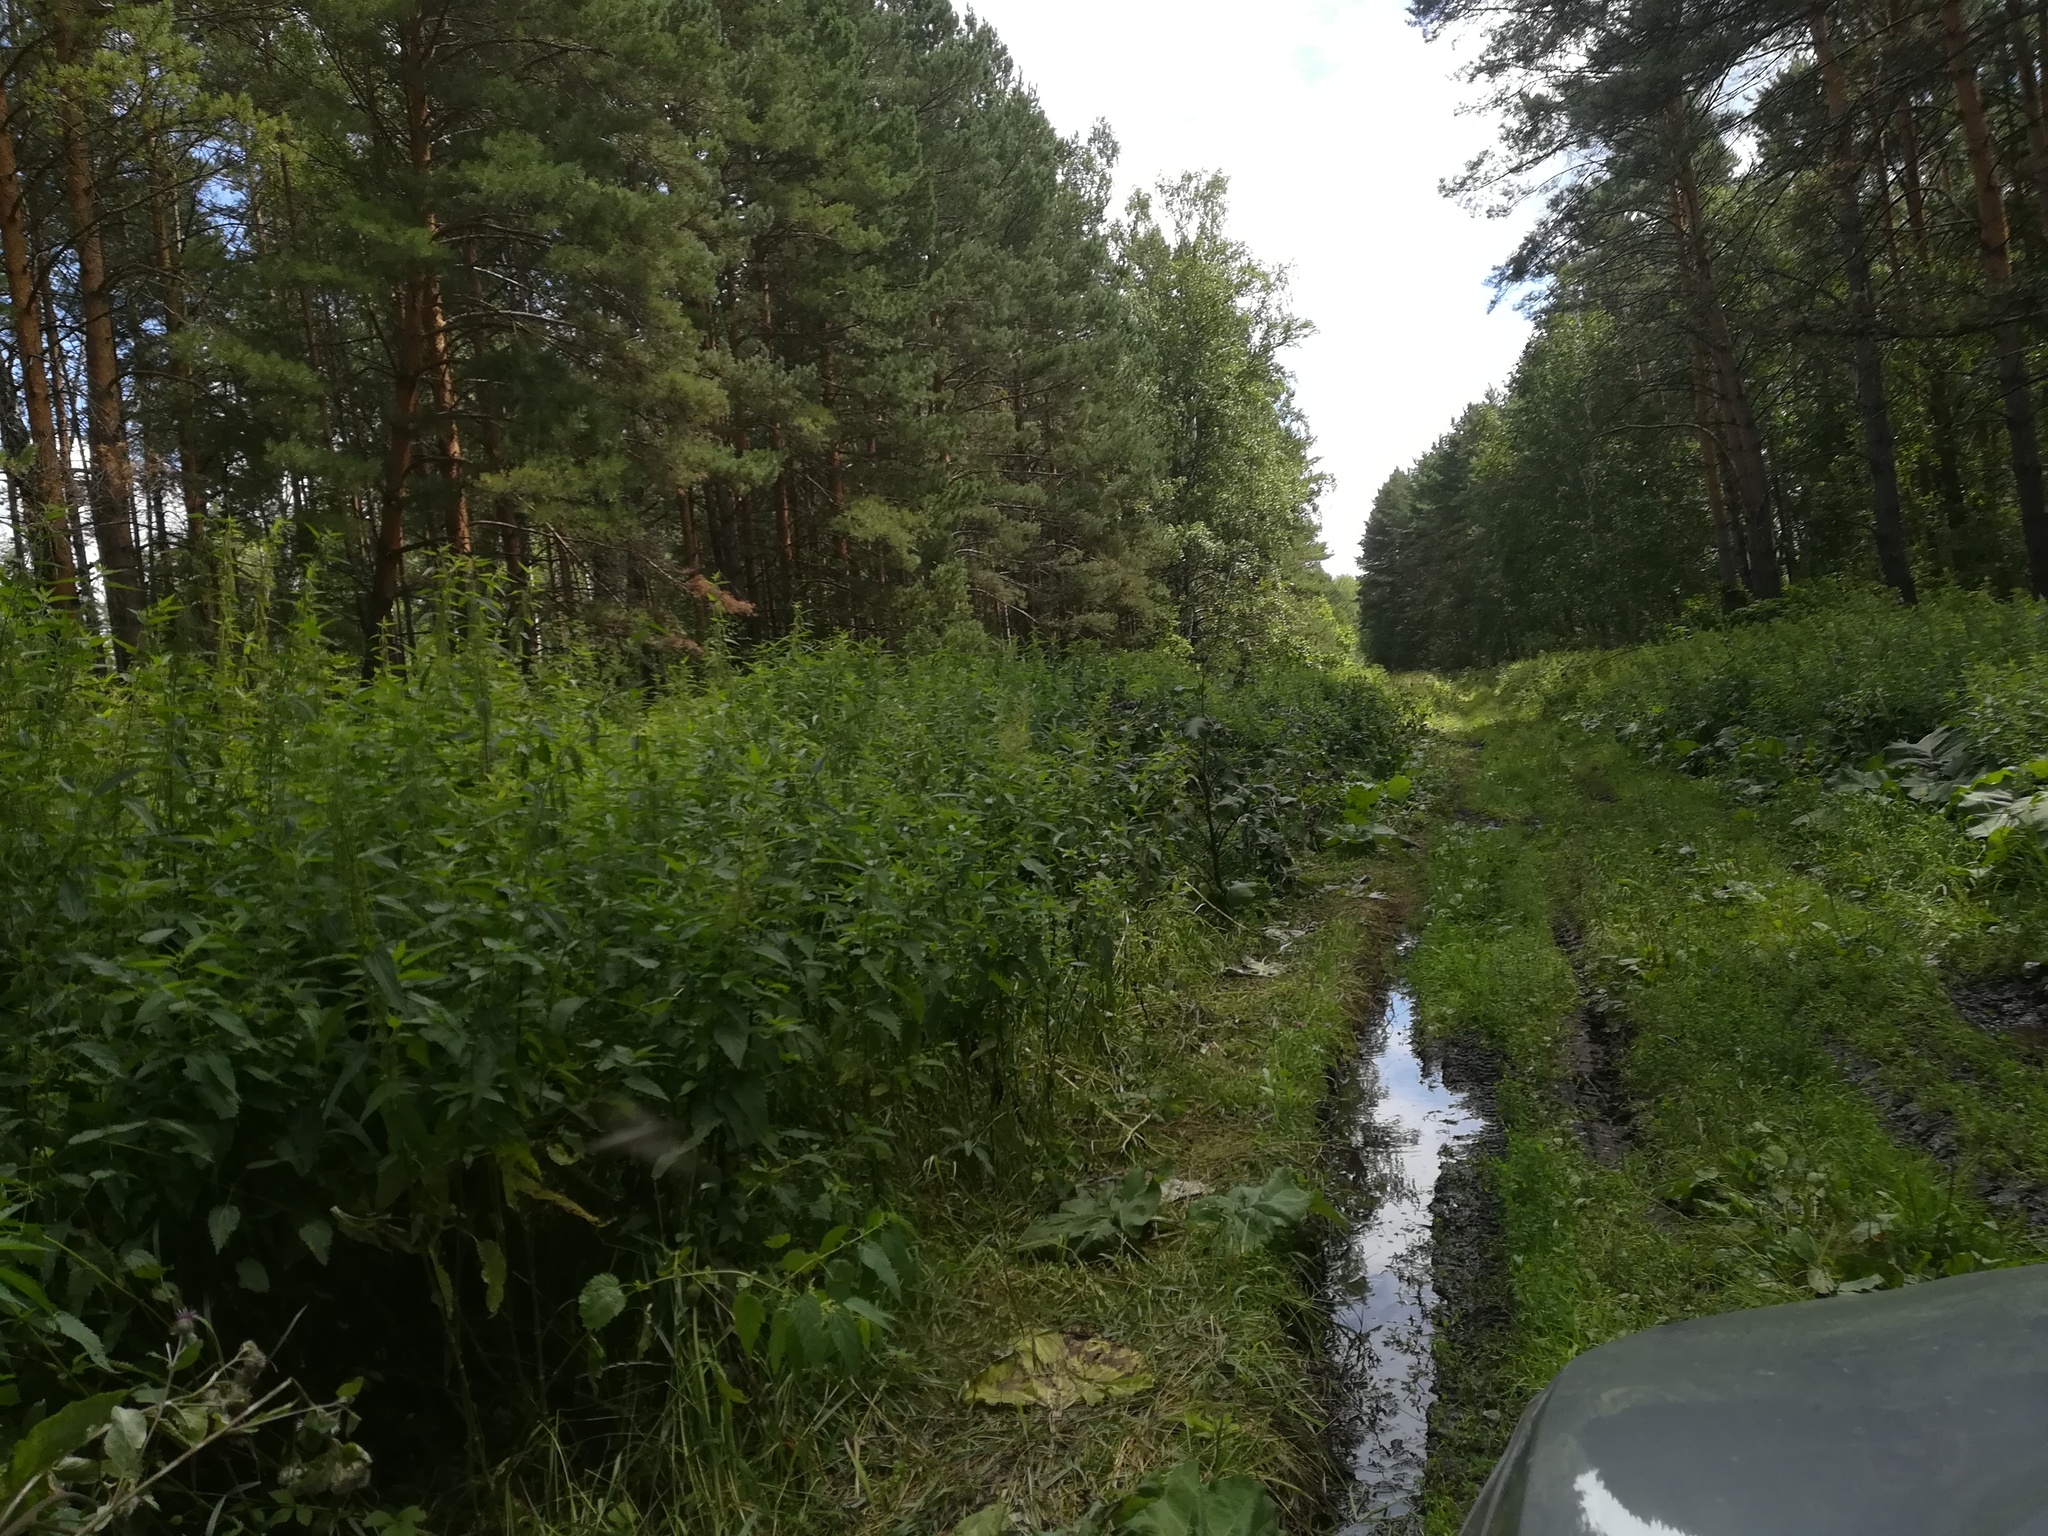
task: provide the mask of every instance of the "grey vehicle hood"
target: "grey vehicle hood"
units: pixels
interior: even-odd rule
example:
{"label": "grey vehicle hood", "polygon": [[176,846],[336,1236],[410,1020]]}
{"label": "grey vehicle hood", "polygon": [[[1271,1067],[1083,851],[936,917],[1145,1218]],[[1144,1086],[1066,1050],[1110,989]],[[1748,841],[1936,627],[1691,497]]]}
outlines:
{"label": "grey vehicle hood", "polygon": [[1529,1406],[1463,1528],[1463,1536],[1946,1536],[2048,1536],[2048,1265],[1956,1277],[1894,1290],[1744,1311],[1657,1327],[1590,1351],[1571,1362]]}

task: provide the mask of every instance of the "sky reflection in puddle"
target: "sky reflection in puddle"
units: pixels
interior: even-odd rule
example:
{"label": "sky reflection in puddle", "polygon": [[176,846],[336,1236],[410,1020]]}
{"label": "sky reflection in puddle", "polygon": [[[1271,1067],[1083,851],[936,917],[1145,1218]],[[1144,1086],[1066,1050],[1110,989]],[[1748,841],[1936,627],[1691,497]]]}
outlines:
{"label": "sky reflection in puddle", "polygon": [[1371,1212],[1355,1222],[1332,1273],[1333,1351],[1349,1404],[1350,1457],[1358,1486],[1340,1536],[1376,1536],[1420,1528],[1420,1496],[1431,1398],[1431,1200],[1446,1153],[1483,1129],[1483,1119],[1417,1055],[1413,1041],[1413,1000],[1398,988],[1390,994],[1383,1021],[1362,1043],[1351,1121],[1344,1128],[1357,1208]]}

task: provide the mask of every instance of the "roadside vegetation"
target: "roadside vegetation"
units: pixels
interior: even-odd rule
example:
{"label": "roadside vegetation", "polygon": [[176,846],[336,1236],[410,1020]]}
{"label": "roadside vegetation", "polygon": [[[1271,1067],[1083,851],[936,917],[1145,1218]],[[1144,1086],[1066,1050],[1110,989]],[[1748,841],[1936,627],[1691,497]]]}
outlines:
{"label": "roadside vegetation", "polygon": [[[1451,1532],[1528,1397],[1576,1352],[1625,1332],[1687,1315],[1899,1285],[2039,1257],[2048,1175],[2048,1086],[2041,1078],[2041,844],[2032,824],[1985,798],[2031,789],[2030,770],[1997,771],[2029,741],[2036,612],[1959,595],[1909,610],[1849,593],[1764,622],[1626,651],[1539,657],[1445,699],[1420,942],[1408,969],[1424,1025],[1438,1043],[1476,1042],[1490,1062],[1505,1151],[1488,1171],[1499,1226],[1493,1296],[1453,1296],[1438,1369],[1457,1389],[1439,1404],[1432,1443],[1430,1529]],[[1506,1329],[1459,1329],[1491,1303]]]}
{"label": "roadside vegetation", "polygon": [[0,648],[0,1536],[147,1526],[199,1531],[944,1532],[960,1521],[1142,1531],[1198,1519],[1303,1526],[1327,1494],[1310,1374],[1316,1104],[1367,925],[1307,877],[1356,780],[1383,779],[1409,757],[1421,718],[1354,655],[1347,587],[1322,573],[1313,442],[1292,398],[1286,282],[1228,234],[1223,180],[1182,175],[1114,207],[1111,137],[1060,138],[990,27],[942,3],[429,4],[369,12],[28,8],[0,50],[0,242],[10,276]]}
{"label": "roadside vegetation", "polygon": [[[7,1408],[18,1447],[48,1440],[49,1464],[15,1474],[10,1531],[131,1506],[145,1485],[166,1519],[196,1520],[248,1470],[285,1503],[229,1501],[239,1525],[427,1522],[436,1528],[937,1531],[999,1496],[1050,1527],[1192,1459],[1207,1479],[1253,1472],[1296,1511],[1322,1498],[1316,1407],[1301,1396],[1308,1274],[1294,1231],[1309,1213],[1323,1071],[1342,1042],[1359,919],[1340,899],[1304,896],[1300,862],[1343,817],[1344,784],[1403,762],[1418,721],[1372,674],[1276,666],[1215,680],[1170,657],[1071,651],[1055,661],[961,634],[907,658],[851,641],[793,642],[647,684],[599,651],[522,665],[483,597],[453,592],[406,668],[364,680],[308,602],[285,622],[106,674],[94,639],[18,585],[1,593],[6,977]],[[963,1390],[1022,1340],[1047,1333],[1113,1346],[1110,1404],[979,1405]],[[166,1404],[247,1340],[267,1355],[181,1420]],[[233,1414],[285,1379],[317,1391],[276,1425],[242,1425]],[[116,1405],[141,1438],[115,1453]]]}

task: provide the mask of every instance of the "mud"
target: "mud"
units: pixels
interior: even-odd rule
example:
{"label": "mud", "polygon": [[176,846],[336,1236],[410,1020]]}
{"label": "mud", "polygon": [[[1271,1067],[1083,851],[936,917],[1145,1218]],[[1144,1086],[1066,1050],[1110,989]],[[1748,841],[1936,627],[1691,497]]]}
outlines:
{"label": "mud", "polygon": [[1495,1092],[1502,1072],[1499,1058],[1470,1041],[1448,1041],[1440,1055],[1443,1080],[1483,1116],[1487,1127],[1445,1160],[1432,1205],[1432,1282],[1436,1297],[1434,1353],[1435,1381],[1428,1428],[1429,1461],[1425,1471],[1424,1496],[1426,1506],[1467,1508],[1507,1442],[1518,1405],[1500,1399],[1500,1362],[1507,1357],[1513,1310],[1506,1275],[1501,1202],[1492,1175],[1506,1149],[1494,1115]]}
{"label": "mud", "polygon": [[1602,1166],[1617,1167],[1637,1136],[1635,1109],[1626,1086],[1624,1067],[1633,1032],[1625,1014],[1603,990],[1588,983],[1581,958],[1582,940],[1575,926],[1563,917],[1553,920],[1553,938],[1572,966],[1582,1000],[1564,1040],[1564,1096],[1573,1111],[1575,1134],[1587,1155]]}
{"label": "mud", "polygon": [[2048,981],[2036,976],[1976,978],[1952,981],[1946,989],[1956,1012],[1972,1026],[2010,1042],[2023,1057],[2038,1064],[2048,1060]]}
{"label": "mud", "polygon": [[1923,1105],[1911,1094],[1886,1085],[1877,1067],[1837,1043],[1829,1048],[1842,1072],[1865,1093],[1895,1141],[1924,1152],[1957,1177],[1968,1177],[1975,1193],[2000,1214],[2022,1217],[2035,1233],[2048,1235],[2048,1185],[2011,1175],[1988,1175],[1967,1165],[1954,1116],[1939,1108]]}

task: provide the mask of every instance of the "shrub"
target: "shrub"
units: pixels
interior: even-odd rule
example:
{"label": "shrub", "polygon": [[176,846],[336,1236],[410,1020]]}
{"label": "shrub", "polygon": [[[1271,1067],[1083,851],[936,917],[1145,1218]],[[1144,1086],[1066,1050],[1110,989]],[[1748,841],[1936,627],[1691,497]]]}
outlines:
{"label": "shrub", "polygon": [[[1902,608],[1886,593],[1858,588],[1827,588],[1765,622],[1745,623],[1626,651],[1546,656],[1503,669],[1503,695],[1581,718],[1590,726],[1626,732],[1646,745],[1688,741],[1727,758],[1754,741],[1782,740],[1801,764],[1824,771],[1857,763],[1895,741],[1920,737],[1944,722],[1962,723],[1989,751],[2000,752],[2048,722],[2048,706],[2029,701],[2048,661],[2048,622],[2040,605],[1960,592],[1934,593],[1913,608]],[[2048,742],[2044,734],[2010,760],[2037,754]]]}
{"label": "shrub", "polygon": [[[394,1451],[431,1460],[453,1435],[498,1445],[579,1380],[595,1381],[629,1327],[705,1328],[731,1338],[739,1273],[799,1253],[838,1255],[776,1280],[774,1316],[868,1340],[902,1280],[880,1245],[897,1172],[944,1148],[1023,1151],[1057,1138],[1060,1055],[1088,1052],[1112,1008],[1120,931],[1133,912],[1195,881],[1278,884],[1287,870],[1253,838],[1195,857],[1189,794],[1202,718],[1264,839],[1303,836],[1343,763],[1384,772],[1406,754],[1416,723],[1370,675],[1266,674],[1227,690],[1160,659],[941,650],[910,661],[849,641],[781,648],[653,690],[615,687],[571,656],[528,671],[481,638],[492,627],[452,612],[406,670],[363,681],[324,645],[312,605],[280,636],[220,633],[212,656],[171,649],[117,681],[97,672],[94,652],[19,588],[0,588],[0,929],[11,1107],[0,1123],[0,1163],[19,1165],[32,1217],[105,1271],[143,1250],[246,1337],[313,1306],[322,1327],[297,1346],[313,1370],[400,1384]],[[54,1254],[46,1285],[92,1288]]]}

